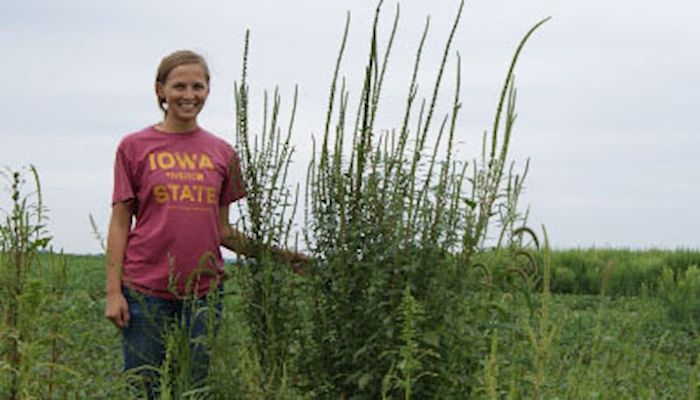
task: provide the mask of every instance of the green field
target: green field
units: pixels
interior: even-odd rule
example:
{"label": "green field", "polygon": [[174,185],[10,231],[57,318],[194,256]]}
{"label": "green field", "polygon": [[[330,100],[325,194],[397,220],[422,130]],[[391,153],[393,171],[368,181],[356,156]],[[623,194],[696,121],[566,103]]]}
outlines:
{"label": "green field", "polygon": [[[698,398],[697,322],[700,317],[700,252],[691,249],[634,251],[621,249],[550,250],[546,231],[529,229],[528,214],[518,205],[530,163],[516,164],[508,154],[516,119],[515,65],[526,41],[548,18],[534,25],[517,46],[500,91],[491,128],[483,133],[480,154],[461,156],[456,147],[469,136],[459,131],[461,59],[450,47],[464,7],[462,1],[445,44],[442,59],[426,98],[419,94],[419,70],[428,24],[418,45],[403,112],[390,111],[400,120],[393,128],[374,125],[399,14],[387,39],[380,39],[378,6],[360,89],[352,96],[341,65],[348,36],[348,19],[330,86],[324,124],[314,142],[304,188],[287,182],[294,149],[290,146],[298,92],[294,92],[289,114],[282,117],[280,92],[263,95],[262,122],[249,120],[251,94],[247,82],[248,36],[245,43],[241,79],[236,85],[236,141],[247,191],[246,201],[237,203],[240,219],[233,224],[250,239],[254,261],[229,266],[219,333],[210,335],[202,343],[211,351],[211,369],[207,387],[194,388],[183,371],[189,362],[183,327],[173,326],[166,338],[166,360],[157,370],[163,398],[264,399],[519,399]],[[11,187],[9,201],[1,197],[0,255],[0,399],[120,399],[135,375],[121,373],[120,333],[104,317],[104,259],[99,256],[65,256],[51,253],[38,173],[34,168],[4,174]],[[273,256],[272,246],[291,247],[299,243],[312,260],[301,277]],[[453,82],[442,82],[446,68],[454,68]],[[251,127],[263,125],[256,135]]]}
{"label": "green field", "polygon": [[[671,297],[679,290],[667,294],[661,280],[664,263],[653,265],[650,260],[698,260],[700,253],[688,251],[661,252],[657,251],[576,250],[552,252],[552,287],[561,287],[545,304],[541,293],[527,296],[518,291],[498,289],[481,291],[464,300],[499,310],[487,318],[475,318],[481,326],[461,326],[462,334],[474,336],[469,359],[477,363],[466,368],[463,376],[471,398],[686,398],[694,398],[697,387],[696,355],[700,349],[694,320],[700,309],[697,298],[700,293],[700,281],[694,281],[694,290],[685,292],[683,302],[697,307],[681,310]],[[34,266],[19,303],[22,316],[21,325],[13,332],[0,325],[4,345],[13,333],[23,331],[19,377],[22,398],[123,398],[125,377],[121,372],[120,334],[103,316],[103,256],[56,256],[42,255]],[[233,277],[227,281],[223,322],[219,334],[210,344],[213,349],[211,384],[207,391],[212,398],[318,398],[322,389],[308,372],[307,359],[296,351],[307,350],[312,338],[302,333],[289,342],[291,346],[284,378],[275,387],[265,386],[266,373],[256,355],[255,342],[245,316],[244,291],[240,284],[245,277],[244,267],[229,265]],[[628,295],[633,287],[611,285],[607,295],[573,294],[556,277],[571,266],[560,263],[577,259],[577,267],[589,271],[587,276],[600,284],[603,278],[595,273],[599,260],[613,257],[646,266],[637,272],[625,270],[623,275],[632,282],[647,284],[655,289],[637,288],[637,295]],[[0,397],[6,398],[9,391],[11,365],[4,352],[0,365]],[[313,301],[300,280],[292,292],[300,303]],[[659,276],[657,281],[645,280],[652,270]],[[677,284],[688,283],[680,272]],[[686,271],[688,266],[676,265],[678,271]],[[614,269],[609,282],[617,280]]]}

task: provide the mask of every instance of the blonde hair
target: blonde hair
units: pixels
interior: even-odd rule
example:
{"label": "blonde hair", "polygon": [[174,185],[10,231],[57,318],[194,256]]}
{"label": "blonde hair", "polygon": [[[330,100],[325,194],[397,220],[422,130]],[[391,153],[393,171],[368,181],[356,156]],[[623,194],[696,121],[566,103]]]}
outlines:
{"label": "blonde hair", "polygon": [[[189,64],[196,64],[201,65],[205,73],[207,83],[209,83],[210,77],[209,69],[205,59],[201,55],[189,50],[179,50],[168,55],[162,59],[158,68],[155,83],[164,85],[171,71],[178,66]],[[164,106],[166,99],[159,96],[157,97],[159,107],[163,112],[167,114],[167,110]]]}

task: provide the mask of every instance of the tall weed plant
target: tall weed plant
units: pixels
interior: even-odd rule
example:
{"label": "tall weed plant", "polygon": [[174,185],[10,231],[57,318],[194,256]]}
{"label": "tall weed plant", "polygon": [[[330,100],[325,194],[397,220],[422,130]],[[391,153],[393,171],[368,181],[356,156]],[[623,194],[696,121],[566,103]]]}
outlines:
{"label": "tall weed plant", "polygon": [[[33,397],[50,398],[65,396],[71,390],[61,383],[66,375],[75,374],[64,364],[66,339],[63,334],[69,323],[62,316],[68,284],[66,260],[60,255],[53,255],[49,246],[51,238],[46,228],[46,210],[43,206],[39,176],[35,168],[31,166],[25,171],[7,170],[3,175],[10,184],[9,210],[0,209],[2,216],[0,227],[0,329],[0,397],[10,399]],[[50,257],[40,257],[41,252],[48,252]]]}
{"label": "tall weed plant", "polygon": [[[451,358],[457,348],[470,348],[470,341],[455,324],[465,323],[465,299],[474,285],[469,279],[474,255],[484,248],[491,227],[501,227],[493,236],[505,244],[522,215],[517,212],[517,202],[525,173],[515,176],[507,154],[515,121],[514,67],[526,40],[545,20],[533,27],[523,38],[508,69],[490,132],[484,135],[482,155],[472,163],[456,159],[457,122],[460,110],[461,61],[458,54],[454,59],[456,72],[450,111],[441,116],[436,105],[445,85],[443,76],[452,55],[452,43],[465,5],[461,2],[449,34],[429,98],[419,101],[417,77],[429,27],[426,23],[416,54],[401,121],[395,129],[381,130],[374,124],[382,108],[382,90],[399,21],[398,5],[389,37],[383,42],[378,34],[382,10],[381,1],[376,9],[367,60],[357,102],[351,102],[350,90],[342,76],[342,62],[349,35],[348,18],[331,82],[323,134],[314,144],[314,156],[308,168],[303,231],[307,249],[316,261],[308,268],[306,284],[312,296],[308,311],[279,303],[291,283],[282,270],[259,260],[251,270],[255,288],[248,293],[251,322],[265,374],[277,375],[290,360],[288,350],[296,345],[290,331],[289,313],[308,313],[310,339],[297,342],[306,356],[305,373],[314,377],[313,390],[321,398],[374,398],[400,395],[418,398],[437,395],[440,387],[455,386],[454,391],[442,390],[445,395],[464,396],[470,383],[455,376],[469,376],[477,361],[464,351],[467,361]],[[286,244],[294,202],[285,181],[291,153],[288,146],[291,124],[284,137],[277,126],[279,99],[275,94],[270,114],[265,106],[263,132],[254,138],[249,134],[247,85],[245,52],[242,81],[237,88],[238,137],[249,189],[245,228],[259,243]],[[493,221],[501,209],[501,221]],[[422,310],[418,314],[406,310]]]}
{"label": "tall weed plant", "polygon": [[271,98],[266,91],[264,95],[262,128],[259,134],[253,134],[249,117],[249,88],[247,82],[247,63],[249,36],[246,32],[241,82],[236,84],[236,134],[241,154],[241,161],[247,193],[245,205],[241,207],[241,218],[237,225],[251,240],[255,257],[245,263],[239,277],[244,300],[245,314],[253,341],[252,361],[258,365],[259,376],[254,378],[266,396],[279,395],[276,388],[285,386],[287,370],[301,354],[293,349],[300,340],[304,312],[298,292],[303,284],[273,253],[273,249],[289,247],[297,206],[299,186],[293,190],[288,187],[287,180],[292,156],[294,149],[290,144],[297,104],[297,94],[295,90],[288,123],[284,130],[281,125],[281,96],[276,88]]}

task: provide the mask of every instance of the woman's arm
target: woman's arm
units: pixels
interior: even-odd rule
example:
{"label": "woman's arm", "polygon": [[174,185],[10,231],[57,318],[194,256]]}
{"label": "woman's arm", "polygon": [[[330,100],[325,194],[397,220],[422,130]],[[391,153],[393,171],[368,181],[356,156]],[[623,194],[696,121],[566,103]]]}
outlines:
{"label": "woman's arm", "polygon": [[[255,251],[252,240],[248,238],[245,234],[232,227],[229,222],[229,206],[221,206],[219,214],[219,220],[221,240],[221,245],[230,250],[238,254],[248,257],[255,257]],[[296,266],[306,264],[310,261],[309,257],[301,253],[275,247],[271,247],[271,252],[278,260],[292,264],[293,268],[296,272],[300,272]]]}
{"label": "woman's arm", "polygon": [[133,200],[113,204],[108,233],[106,261],[106,301],[105,316],[119,328],[127,326],[129,321],[129,316],[128,305],[122,293],[121,288],[122,284],[121,280],[123,269],[123,265],[128,236],[131,223],[133,204]]}

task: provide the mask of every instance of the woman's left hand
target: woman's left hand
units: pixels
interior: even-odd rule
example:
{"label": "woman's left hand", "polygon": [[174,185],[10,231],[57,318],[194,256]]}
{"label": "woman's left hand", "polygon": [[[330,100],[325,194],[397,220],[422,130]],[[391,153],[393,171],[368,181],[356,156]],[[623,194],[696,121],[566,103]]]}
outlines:
{"label": "woman's left hand", "polygon": [[291,266],[293,272],[299,275],[305,275],[304,267],[310,263],[312,259],[305,254],[298,252],[294,252],[290,251],[288,254],[287,259]]}

